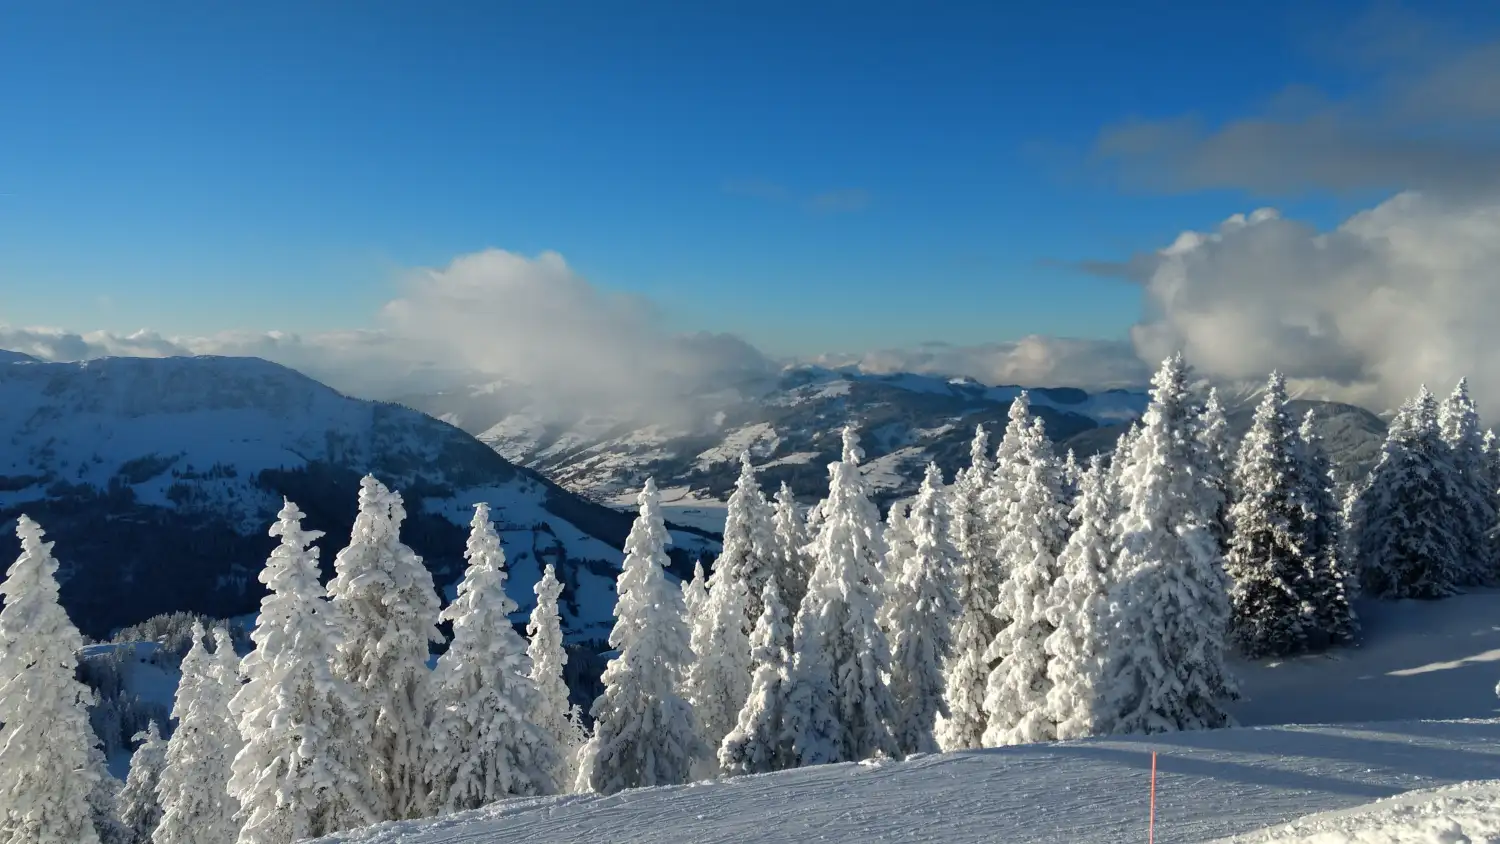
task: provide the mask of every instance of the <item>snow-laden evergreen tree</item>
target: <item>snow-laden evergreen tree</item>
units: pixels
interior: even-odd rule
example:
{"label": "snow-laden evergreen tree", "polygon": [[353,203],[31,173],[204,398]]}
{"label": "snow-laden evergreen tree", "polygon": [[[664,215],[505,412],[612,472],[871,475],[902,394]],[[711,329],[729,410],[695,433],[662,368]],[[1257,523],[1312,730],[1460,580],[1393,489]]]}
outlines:
{"label": "snow-laden evergreen tree", "polygon": [[702,745],[716,762],[716,753],[725,736],[733,729],[747,697],[751,680],[750,631],[759,613],[760,595],[775,576],[774,543],[771,511],[760,493],[748,452],[741,455],[742,472],[728,501],[723,546],[707,582],[707,598],[700,602],[691,618],[691,644],[694,656],[684,681],[684,694],[695,711]]}
{"label": "snow-laden evergreen tree", "polygon": [[[577,706],[570,704],[569,690],[563,673],[568,657],[564,644],[559,608],[559,599],[563,590],[562,583],[557,580],[553,566],[548,563],[541,578],[533,588],[537,601],[527,627],[528,640],[527,653],[531,664],[530,678],[541,696],[535,723],[550,736],[552,742],[560,751],[552,777],[560,789],[573,787],[577,774],[577,754],[585,739]],[[698,569],[700,588],[702,568],[700,563]]]}
{"label": "snow-laden evergreen tree", "polygon": [[426,775],[430,815],[440,815],[477,808],[507,797],[547,795],[558,791],[556,776],[562,765],[562,751],[553,735],[539,725],[544,708],[541,694],[528,675],[526,644],[511,624],[509,616],[519,608],[505,591],[507,576],[505,556],[486,503],[476,504],[465,555],[468,565],[454,601],[441,613],[441,620],[452,622],[453,635],[447,651],[438,659],[433,676],[433,706],[428,725],[429,747]]}
{"label": "snow-laden evergreen tree", "polygon": [[938,717],[935,735],[941,749],[948,751],[979,747],[986,724],[983,702],[990,667],[984,660],[984,653],[998,631],[992,612],[998,600],[999,572],[993,533],[983,499],[995,467],[988,454],[988,436],[983,426],[978,426],[971,446],[971,465],[958,473],[949,494],[950,533],[957,556],[953,577],[959,614],[954,623],[948,657],[944,666],[944,713]]}
{"label": "snow-laden evergreen tree", "polygon": [[784,728],[784,715],[789,684],[789,655],[787,643],[793,638],[787,612],[782,604],[776,582],[767,585],[760,616],[751,637],[753,672],[749,695],[737,718],[737,723],[719,748],[718,757],[721,770],[729,776],[784,770],[797,764],[793,748]]}
{"label": "snow-laden evergreen tree", "polygon": [[214,769],[216,780],[213,787],[225,800],[223,822],[223,828],[233,831],[230,840],[240,831],[240,825],[236,819],[240,806],[229,790],[229,781],[232,776],[233,762],[246,743],[238,728],[238,720],[231,708],[232,701],[243,686],[242,660],[235,649],[232,636],[226,626],[214,627],[212,634],[214,644],[210,677],[215,685],[214,730],[223,749],[224,759],[222,764]]}
{"label": "snow-laden evergreen tree", "polygon": [[810,542],[804,518],[799,514],[795,498],[789,486],[783,481],[776,496],[773,517],[773,532],[778,589],[788,613],[793,615],[797,612],[806,593],[811,570],[811,563],[806,550]]}
{"label": "snow-laden evergreen tree", "polygon": [[885,551],[880,564],[880,572],[886,586],[879,619],[889,638],[893,630],[889,623],[891,614],[895,611],[897,602],[893,600],[895,592],[899,590],[899,576],[907,559],[914,553],[915,538],[908,524],[907,513],[910,506],[903,502],[894,502],[888,512],[882,534],[885,545]]}
{"label": "snow-laden evergreen tree", "polygon": [[131,757],[130,766],[124,787],[119,796],[120,820],[128,832],[130,844],[152,844],[152,835],[162,816],[162,809],[157,793],[158,782],[166,763],[167,742],[161,738],[157,724],[152,720],[145,731],[137,733],[132,740],[139,744]]}
{"label": "snow-laden evergreen tree", "polygon": [[95,780],[95,787],[90,796],[90,802],[94,828],[101,844],[129,844],[131,833],[120,817],[120,797],[124,785],[109,772],[107,758],[101,746],[96,745],[91,754],[91,763],[98,774]]}
{"label": "snow-laden evergreen tree", "polygon": [[669,561],[665,548],[670,539],[663,522],[658,491],[653,480],[648,479],[638,499],[640,512],[626,541],[624,565],[617,583],[616,620],[608,642],[618,653],[603,673],[604,693],[593,703],[594,734],[580,751],[578,790],[609,794],[628,788],[685,783],[689,778],[694,760],[703,756],[692,706],[676,692],[679,679],[693,659],[688,634],[682,622],[681,591],[669,584],[664,570]]}
{"label": "snow-laden evergreen tree", "polygon": [[693,619],[697,616],[700,606],[707,598],[707,582],[702,560],[695,561],[694,575],[691,580],[681,583],[681,587],[684,609],[684,623],[691,626]]}
{"label": "snow-laden evergreen tree", "polygon": [[424,781],[426,740],[424,734],[425,719],[430,709],[432,673],[428,667],[429,645],[442,641],[437,626],[441,605],[431,575],[418,555],[399,540],[399,531],[406,514],[401,497],[370,475],[362,480],[357,514],[349,543],[334,559],[335,574],[327,590],[345,627],[335,667],[339,677],[352,686],[363,702],[362,740],[367,742],[373,808],[383,820],[423,817],[428,806]]}
{"label": "snow-laden evergreen tree", "polygon": [[1102,688],[1105,648],[1111,620],[1109,598],[1112,557],[1114,508],[1113,493],[1102,458],[1095,454],[1079,480],[1079,494],[1069,516],[1074,529],[1057,561],[1059,574],[1046,599],[1047,617],[1054,630],[1044,642],[1049,686],[1045,701],[1045,719],[1055,725],[1055,737],[1061,741],[1097,735],[1106,709]]}
{"label": "snow-laden evergreen tree", "polygon": [[733,726],[748,694],[751,676],[750,640],[741,623],[748,596],[746,585],[717,567],[708,582],[708,592],[691,621],[690,641],[694,658],[687,667],[682,694],[692,706],[700,732],[701,747],[713,754]]}
{"label": "snow-laden evergreen tree", "polygon": [[1272,373],[1249,430],[1240,446],[1232,480],[1237,496],[1229,511],[1231,531],[1226,567],[1231,579],[1232,632],[1239,650],[1247,657],[1283,656],[1305,650],[1308,643],[1307,623],[1315,612],[1312,597],[1315,560],[1310,557],[1309,503],[1301,498],[1306,491],[1298,474],[1298,439],[1287,412],[1287,399],[1284,376]]}
{"label": "snow-laden evergreen tree", "polygon": [[1142,733],[1222,727],[1232,722],[1225,706],[1237,696],[1237,686],[1225,662],[1230,613],[1227,578],[1212,530],[1219,493],[1200,470],[1206,461],[1199,432],[1199,402],[1189,387],[1189,370],[1179,354],[1167,359],[1152,380],[1152,399],[1121,473],[1120,553],[1116,564],[1117,580],[1110,600],[1123,609],[1109,636],[1106,678],[1109,706],[1104,723],[1107,732]]}
{"label": "snow-laden evergreen tree", "polygon": [[1068,510],[1063,494],[1060,468],[1040,418],[1015,434],[1015,446],[1008,458],[997,461],[997,475],[1005,471],[1004,485],[1011,491],[1008,506],[999,512],[999,563],[1007,575],[1001,585],[994,615],[1003,625],[983,657],[992,668],[988,676],[984,703],[987,725],[982,740],[985,747],[1048,741],[1055,737],[1055,724],[1049,719],[1046,701],[1050,686],[1044,642],[1055,630],[1047,614],[1049,594],[1060,573],[1057,558],[1065,546],[1068,533]]}
{"label": "snow-laden evergreen tree", "polygon": [[768,583],[777,576],[779,566],[777,561],[773,509],[762,494],[748,451],[741,454],[741,473],[726,504],[726,517],[721,554],[715,560],[709,586],[710,596],[713,590],[713,576],[728,577],[743,583],[746,593],[744,630],[747,638],[760,614],[760,597]]}
{"label": "snow-laden evergreen tree", "polygon": [[894,730],[897,747],[903,755],[939,752],[935,736],[936,718],[945,710],[943,668],[951,647],[952,628],[959,610],[952,580],[957,554],[950,541],[944,482],[936,464],[928,465],[922,486],[905,522],[910,544],[887,568],[896,581],[887,591],[887,628],[892,650],[891,686],[899,714]]}
{"label": "snow-laden evergreen tree", "polygon": [[1488,537],[1497,523],[1495,488],[1477,410],[1468,392],[1467,379],[1461,379],[1451,394],[1440,406],[1438,420],[1441,436],[1448,450],[1455,481],[1455,519],[1458,524],[1458,539],[1463,569],[1458,583],[1468,586],[1490,584],[1497,580],[1496,564]]}
{"label": "snow-laden evergreen tree", "polygon": [[1207,397],[1200,410],[1197,435],[1202,445],[1200,452],[1202,471],[1217,497],[1213,527],[1213,534],[1219,545],[1221,555],[1227,554],[1228,543],[1232,528],[1229,509],[1234,497],[1233,488],[1233,469],[1236,459],[1230,442],[1227,416],[1216,389],[1210,388]]}
{"label": "snow-laden evergreen tree", "polygon": [[93,703],[94,693],[76,678],[78,653],[85,641],[58,602],[57,562],[39,524],[21,514],[15,529],[22,549],[0,586],[4,604],[0,611],[0,844],[99,844],[90,798],[103,771],[94,763],[98,741],[91,729],[87,708]]}
{"label": "snow-laden evergreen tree", "polygon": [[862,760],[879,755],[894,756],[897,751],[891,729],[898,713],[887,680],[890,669],[890,645],[877,620],[884,587],[879,565],[884,553],[879,517],[859,467],[862,455],[854,428],[844,428],[842,460],[829,465],[830,487],[811,552],[816,562],[807,595],[797,617],[794,629],[795,655],[788,698],[787,725],[800,765]]}
{"label": "snow-laden evergreen tree", "polygon": [[[1497,512],[1500,513],[1500,438],[1493,429],[1485,431],[1484,448],[1492,492],[1491,501]],[[1497,517],[1497,522],[1491,529],[1489,537],[1491,558],[1495,564],[1500,569],[1500,517]]]}
{"label": "snow-laden evergreen tree", "polygon": [[233,761],[228,791],[240,806],[238,844],[285,844],[370,824],[378,818],[369,804],[369,773],[356,727],[358,706],[354,690],[331,671],[342,629],[319,581],[318,548],[310,547],[323,533],[301,528],[302,511],[286,500],[269,535],[281,538],[258,578],[267,588],[251,638],[256,647],[244,659],[240,669],[246,681],[228,704],[244,745]]}
{"label": "snow-laden evergreen tree", "polygon": [[1353,508],[1353,525],[1359,534],[1352,540],[1358,554],[1362,591],[1380,598],[1441,598],[1455,593],[1465,567],[1462,544],[1463,518],[1456,508],[1458,481],[1438,427],[1436,398],[1423,386],[1417,396],[1403,404],[1390,425],[1382,453]]}
{"label": "snow-laden evergreen tree", "polygon": [[1118,491],[1123,486],[1123,474],[1134,452],[1135,442],[1139,438],[1141,429],[1140,420],[1133,420],[1126,427],[1117,440],[1115,446],[1110,455],[1106,476],[1106,484]]}
{"label": "snow-laden evergreen tree", "polygon": [[1070,512],[1081,492],[1081,485],[1084,468],[1078,461],[1074,450],[1069,447],[1061,464],[1060,474],[1064,501]]}
{"label": "snow-laden evergreen tree", "polygon": [[1318,429],[1315,410],[1308,410],[1298,431],[1298,481],[1302,489],[1300,499],[1305,509],[1304,518],[1308,548],[1305,555],[1311,565],[1309,599],[1312,605],[1310,645],[1320,647],[1330,643],[1345,643],[1354,641],[1360,627],[1349,597],[1354,585],[1341,534],[1342,524],[1339,501],[1335,493],[1331,462]]}
{"label": "snow-laden evergreen tree", "polygon": [[1491,472],[1497,482],[1500,483],[1500,436],[1492,429],[1487,429],[1484,434],[1483,441],[1483,446]]}
{"label": "snow-laden evergreen tree", "polygon": [[[166,761],[157,786],[163,815],[154,833],[154,844],[215,844],[235,841],[241,831],[235,817],[240,807],[228,789],[232,764],[241,744],[239,732],[231,718],[229,706],[234,688],[225,675],[233,649],[226,657],[209,651],[205,646],[205,635],[201,624],[194,623],[192,647],[181,663],[181,675],[171,716],[177,722],[167,746]],[[216,643],[227,645],[227,633],[222,640],[216,636]],[[236,660],[233,673],[238,677],[238,664]]]}

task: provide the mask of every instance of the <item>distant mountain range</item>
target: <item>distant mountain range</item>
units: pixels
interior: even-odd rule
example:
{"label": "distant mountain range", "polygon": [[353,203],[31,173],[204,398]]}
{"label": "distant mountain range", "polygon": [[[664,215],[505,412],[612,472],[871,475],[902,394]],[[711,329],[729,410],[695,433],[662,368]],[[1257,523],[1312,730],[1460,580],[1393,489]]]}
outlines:
{"label": "distant mountain range", "polygon": [[[702,399],[690,424],[642,426],[633,421],[595,416],[562,420],[529,407],[524,393],[489,384],[443,393],[404,397],[401,402],[464,428],[510,461],[535,470],[587,499],[619,506],[650,475],[675,502],[674,518],[715,530],[722,521],[720,505],[735,484],[739,452],[749,450],[768,490],[786,481],[801,500],[812,501],[826,493],[827,464],[838,457],[841,427],[852,423],[861,430],[868,476],[882,504],[912,494],[927,462],[935,460],[949,478],[966,463],[975,426],[983,423],[995,439],[1003,429],[1010,404],[1023,387],[982,385],[971,380],[908,374],[881,375],[796,365],[763,389],[729,391]],[[1043,418],[1060,451],[1071,449],[1081,458],[1112,448],[1119,435],[1148,405],[1145,389],[1091,392],[1069,388],[1028,390],[1034,412]],[[1298,415],[1313,407],[1344,482],[1369,471],[1384,437],[1385,425],[1376,415],[1348,404],[1298,400],[1291,409]],[[1231,390],[1230,424],[1236,435],[1248,429],[1256,396],[1254,390]]]}
{"label": "distant mountain range", "polygon": [[[290,369],[254,358],[109,358],[80,363],[42,363],[13,352],[0,352],[0,530],[10,531],[22,511],[37,519],[57,543],[64,603],[83,631],[97,637],[160,612],[189,609],[225,617],[254,611],[262,592],[256,577],[274,543],[266,532],[285,494],[308,514],[307,524],[328,534],[319,544],[326,571],[350,534],[361,475],[371,472],[404,494],[408,516],[402,537],[422,554],[440,586],[450,590],[462,573],[466,532],[474,502],[488,502],[501,531],[512,570],[510,592],[525,614],[534,603],[531,588],[545,563],[554,563],[564,581],[564,625],[572,640],[603,639],[612,623],[614,583],[631,517],[568,492],[534,470],[519,467],[452,425],[398,405],[351,399]],[[676,570],[685,574],[700,552],[716,548],[715,541],[690,530],[674,530]],[[14,559],[14,539],[0,535],[0,558]]]}

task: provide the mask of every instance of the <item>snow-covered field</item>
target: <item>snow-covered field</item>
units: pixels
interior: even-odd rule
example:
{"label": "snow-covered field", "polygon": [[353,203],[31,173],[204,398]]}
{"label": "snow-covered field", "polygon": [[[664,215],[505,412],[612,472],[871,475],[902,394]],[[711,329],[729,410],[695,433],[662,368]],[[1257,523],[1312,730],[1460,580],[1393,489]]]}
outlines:
{"label": "snow-covered field", "polygon": [[[1147,840],[1151,752],[1159,753],[1157,841],[1204,842],[1245,834],[1253,841],[1363,842],[1500,841],[1500,786],[1484,783],[1377,804],[1403,793],[1500,778],[1500,701],[1493,690],[1500,672],[1500,592],[1487,591],[1438,602],[1360,603],[1367,632],[1362,646],[1292,660],[1236,665],[1245,695],[1234,710],[1244,729],[1098,740],[929,756],[898,763],[837,765],[690,786],[507,802],[473,813],[430,821],[388,825],[332,839],[349,844],[538,844],[774,842],[1076,842],[1082,844]],[[1329,812],[1290,828],[1273,829],[1308,815]],[[1295,723],[1339,726],[1270,726]]]}
{"label": "snow-covered field", "polygon": [[367,844],[594,844],[598,842],[672,844],[904,841],[958,844],[1038,842],[1101,844],[1145,840],[1149,813],[1151,752],[1158,752],[1157,842],[1203,842],[1277,825],[1310,813],[1349,808],[1407,791],[1500,776],[1500,722],[1417,722],[1339,727],[1269,727],[1032,746],[931,756],[900,763],[828,766],[699,785],[622,792],[611,797],[579,796],[511,801],[469,814],[434,821],[385,825],[331,840]]}
{"label": "snow-covered field", "polygon": [[1430,790],[1415,791],[1354,809],[1314,815],[1280,827],[1234,838],[1235,844],[1257,844],[1261,842],[1302,842],[1306,844],[1473,844],[1500,841],[1500,781],[1490,780]]}

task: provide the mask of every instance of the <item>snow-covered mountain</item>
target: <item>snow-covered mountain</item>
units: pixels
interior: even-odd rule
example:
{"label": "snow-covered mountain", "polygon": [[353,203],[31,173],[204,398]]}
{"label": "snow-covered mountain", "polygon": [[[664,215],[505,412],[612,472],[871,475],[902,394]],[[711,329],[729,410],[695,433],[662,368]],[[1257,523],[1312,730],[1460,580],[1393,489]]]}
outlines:
{"label": "snow-covered mountain", "polygon": [[[427,561],[441,587],[450,587],[461,575],[467,526],[474,502],[487,501],[501,530],[513,572],[509,588],[524,612],[534,604],[531,588],[545,563],[555,563],[564,582],[564,622],[572,639],[602,638],[612,621],[614,586],[630,516],[580,499],[529,469],[518,468],[458,428],[398,405],[352,399],[285,367],[254,358],[109,358],[80,363],[41,363],[17,354],[0,361],[0,530],[24,511],[46,527],[63,567],[63,599],[71,615],[86,633],[97,636],[161,612],[191,609],[226,618],[253,610],[261,595],[256,576],[274,543],[266,533],[284,494],[300,504],[311,526],[328,534],[319,544],[326,570],[347,537],[355,512],[359,477],[370,471],[404,494],[409,515],[402,535]],[[679,566],[714,544],[701,536],[678,530]],[[0,540],[0,557],[13,554],[13,539]]]}
{"label": "snow-covered mountain", "polygon": [[[461,391],[403,398],[401,402],[463,427],[512,462],[537,470],[567,488],[593,500],[617,504],[648,475],[656,478],[676,518],[685,522],[700,508],[703,526],[713,529],[715,503],[723,501],[734,484],[738,454],[747,448],[762,471],[763,484],[772,489],[785,480],[804,501],[825,493],[828,463],[837,459],[842,426],[858,425],[867,455],[866,469],[879,500],[885,502],[913,493],[926,463],[934,459],[949,477],[966,462],[975,424],[984,423],[997,437],[1020,386],[986,386],[970,380],[911,374],[875,375],[800,365],[787,369],[768,390],[736,389],[698,398],[683,422],[643,425],[631,420],[598,417],[568,418],[536,409],[525,393],[490,383]],[[1084,457],[1110,448],[1126,425],[1144,411],[1149,397],[1144,389],[1091,392],[1070,388],[1030,388],[1031,403],[1055,441]],[[1377,454],[1385,429],[1378,417],[1349,405],[1321,402],[1296,402],[1294,413],[1317,404],[1324,421],[1325,437],[1336,459],[1356,473],[1366,470]],[[1231,425],[1241,432],[1249,427],[1255,393],[1249,390],[1231,410]]]}

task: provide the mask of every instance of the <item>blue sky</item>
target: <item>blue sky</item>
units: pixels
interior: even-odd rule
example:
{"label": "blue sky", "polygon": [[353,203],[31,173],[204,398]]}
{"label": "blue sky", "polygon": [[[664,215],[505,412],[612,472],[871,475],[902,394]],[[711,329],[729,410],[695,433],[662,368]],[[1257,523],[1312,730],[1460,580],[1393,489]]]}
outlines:
{"label": "blue sky", "polygon": [[[1088,156],[1102,130],[1126,120],[1196,116],[1209,127],[1257,110],[1293,85],[1353,97],[1370,84],[1368,70],[1338,54],[1339,35],[1369,14],[1368,3],[887,3],[819,2],[294,3],[32,2],[6,4],[0,55],[0,323],[193,335],[231,329],[310,331],[367,326],[404,267],[439,265],[490,246],[530,255],[554,249],[597,286],[646,295],[680,328],[736,332],[778,354],[905,346],[936,339],[972,344],[1036,334],[1122,338],[1141,312],[1137,287],[1070,268],[1068,261],[1123,258],[1265,204],[1326,227],[1382,195],[1383,185],[1335,194],[1324,190],[1130,189]],[[1430,3],[1423,10],[1488,28],[1497,14],[1476,3]]]}

